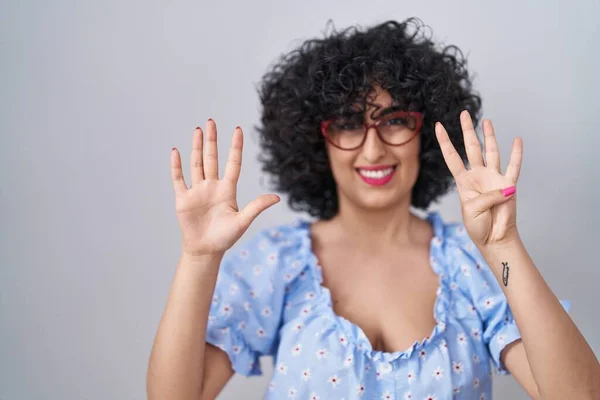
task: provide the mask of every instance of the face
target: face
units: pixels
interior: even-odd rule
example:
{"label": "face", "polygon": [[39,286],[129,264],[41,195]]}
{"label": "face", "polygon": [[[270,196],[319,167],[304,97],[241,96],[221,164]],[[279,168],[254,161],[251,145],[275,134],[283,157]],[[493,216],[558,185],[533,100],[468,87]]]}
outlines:
{"label": "face", "polygon": [[[403,205],[410,205],[410,196],[418,175],[419,167],[420,135],[416,135],[413,139],[400,146],[392,146],[382,142],[374,128],[369,128],[363,146],[353,150],[342,150],[327,142],[327,149],[333,175],[337,185],[339,201],[341,207],[351,205],[371,210],[390,209]],[[368,124],[376,122],[388,110],[394,106],[393,100],[388,92],[376,87],[369,102],[377,106],[369,105],[365,112],[363,121]]]}

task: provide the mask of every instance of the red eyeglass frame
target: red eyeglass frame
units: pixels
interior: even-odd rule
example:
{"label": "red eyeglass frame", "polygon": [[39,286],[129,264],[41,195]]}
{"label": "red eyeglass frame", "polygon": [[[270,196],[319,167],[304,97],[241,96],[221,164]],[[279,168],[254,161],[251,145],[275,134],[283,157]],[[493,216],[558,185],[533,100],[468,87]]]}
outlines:
{"label": "red eyeglass frame", "polygon": [[[423,113],[415,111],[396,111],[378,119],[370,124],[364,123],[365,133],[360,144],[352,148],[343,148],[333,142],[326,132],[330,124],[335,121],[335,118],[327,120],[321,122],[321,132],[324,137],[330,144],[339,149],[348,151],[355,150],[363,146],[370,128],[374,128],[380,140],[387,145],[396,147],[404,145],[411,141],[420,133],[423,122]],[[378,126],[383,122],[393,119],[400,115],[404,116],[406,115],[413,116],[416,120],[415,133],[411,138],[400,144],[392,144],[384,140],[379,130]]]}

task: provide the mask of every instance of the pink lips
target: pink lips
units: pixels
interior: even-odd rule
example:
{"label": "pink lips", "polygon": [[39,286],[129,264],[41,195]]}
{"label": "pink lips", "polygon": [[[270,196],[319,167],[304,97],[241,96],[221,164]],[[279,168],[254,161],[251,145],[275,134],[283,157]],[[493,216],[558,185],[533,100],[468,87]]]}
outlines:
{"label": "pink lips", "polygon": [[[387,184],[392,178],[396,170],[394,166],[389,165],[387,166],[376,166],[362,167],[356,170],[363,181],[370,185],[375,186],[381,186]],[[380,178],[371,177],[367,177],[361,174],[359,170],[360,169],[373,171],[384,170],[391,168],[394,167],[392,171],[387,175]]]}

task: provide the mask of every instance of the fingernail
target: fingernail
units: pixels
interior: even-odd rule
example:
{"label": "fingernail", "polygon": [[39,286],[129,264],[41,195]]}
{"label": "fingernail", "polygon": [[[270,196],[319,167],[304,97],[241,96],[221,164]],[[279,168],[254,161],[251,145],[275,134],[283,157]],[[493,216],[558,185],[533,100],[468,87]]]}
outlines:
{"label": "fingernail", "polygon": [[236,127],[237,130],[241,130],[241,127],[239,126]]}
{"label": "fingernail", "polygon": [[172,150],[173,151],[177,148],[173,147]]}
{"label": "fingernail", "polygon": [[198,126],[194,129],[199,130],[200,130],[202,129]]}
{"label": "fingernail", "polygon": [[208,121],[210,121],[214,122],[215,121],[211,118],[209,118]]}
{"label": "fingernail", "polygon": [[511,186],[502,190],[501,192],[503,196],[508,197],[512,195],[516,192],[516,186]]}

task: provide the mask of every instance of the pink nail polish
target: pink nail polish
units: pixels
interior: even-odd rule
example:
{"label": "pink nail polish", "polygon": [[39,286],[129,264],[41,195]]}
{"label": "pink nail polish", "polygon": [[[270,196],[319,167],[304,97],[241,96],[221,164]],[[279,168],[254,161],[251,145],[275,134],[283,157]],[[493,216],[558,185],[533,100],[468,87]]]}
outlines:
{"label": "pink nail polish", "polygon": [[502,190],[502,192],[501,192],[503,196],[508,197],[515,193],[516,191],[516,186],[511,186]]}

